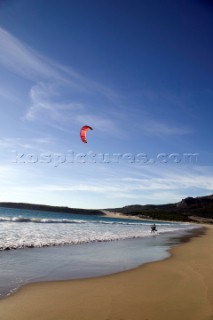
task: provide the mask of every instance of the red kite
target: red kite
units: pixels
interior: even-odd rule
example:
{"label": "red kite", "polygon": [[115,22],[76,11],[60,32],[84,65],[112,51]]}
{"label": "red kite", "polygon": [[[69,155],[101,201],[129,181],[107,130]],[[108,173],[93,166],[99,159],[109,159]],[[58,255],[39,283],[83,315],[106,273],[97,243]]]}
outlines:
{"label": "red kite", "polygon": [[87,131],[90,130],[88,129],[93,130],[90,126],[83,126],[80,131],[80,135],[81,139],[84,143],[87,143],[86,137]]}

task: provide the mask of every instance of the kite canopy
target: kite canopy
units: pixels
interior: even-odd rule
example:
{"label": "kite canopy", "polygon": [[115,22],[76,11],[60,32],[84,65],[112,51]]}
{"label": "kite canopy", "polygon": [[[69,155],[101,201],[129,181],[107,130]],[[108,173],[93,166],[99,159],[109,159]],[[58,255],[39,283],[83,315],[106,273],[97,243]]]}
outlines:
{"label": "kite canopy", "polygon": [[87,131],[90,130],[88,129],[93,130],[90,126],[83,126],[80,131],[80,135],[81,139],[84,143],[87,143],[86,137]]}

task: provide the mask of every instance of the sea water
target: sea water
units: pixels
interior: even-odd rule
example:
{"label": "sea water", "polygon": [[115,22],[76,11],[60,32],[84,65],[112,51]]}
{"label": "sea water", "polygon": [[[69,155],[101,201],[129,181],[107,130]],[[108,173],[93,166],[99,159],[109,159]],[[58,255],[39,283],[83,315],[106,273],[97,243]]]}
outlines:
{"label": "sea water", "polygon": [[83,278],[103,275],[126,270],[133,268],[144,263],[163,259],[169,256],[168,249],[177,242],[176,238],[188,233],[198,227],[192,224],[163,222],[155,221],[158,230],[157,235],[150,234],[150,228],[154,221],[111,218],[99,216],[57,213],[28,210],[0,208],[0,298],[12,293],[24,284],[37,281],[57,280]]}

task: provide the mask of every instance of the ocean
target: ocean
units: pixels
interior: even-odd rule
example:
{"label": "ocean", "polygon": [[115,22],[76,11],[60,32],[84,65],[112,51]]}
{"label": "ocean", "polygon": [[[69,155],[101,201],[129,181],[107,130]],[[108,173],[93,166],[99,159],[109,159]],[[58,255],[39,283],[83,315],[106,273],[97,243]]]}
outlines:
{"label": "ocean", "polygon": [[176,244],[179,237],[192,233],[198,226],[188,223],[175,223],[155,221],[158,230],[157,234],[150,234],[150,228],[154,221],[113,218],[101,216],[56,213],[31,210],[0,208],[0,297],[5,297],[16,291],[19,287],[30,282],[84,278],[104,275],[127,270],[148,262],[164,259],[168,257],[170,247]]}

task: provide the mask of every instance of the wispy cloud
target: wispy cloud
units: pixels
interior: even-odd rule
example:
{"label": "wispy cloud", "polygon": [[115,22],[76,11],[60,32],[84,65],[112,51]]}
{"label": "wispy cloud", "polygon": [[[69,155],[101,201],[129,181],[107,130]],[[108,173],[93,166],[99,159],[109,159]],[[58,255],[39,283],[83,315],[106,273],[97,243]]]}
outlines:
{"label": "wispy cloud", "polygon": [[213,191],[213,172],[211,176],[202,175],[198,175],[184,172],[184,175],[182,176],[174,174],[169,177],[160,178],[154,177],[150,177],[148,180],[147,178],[141,179],[128,178],[124,178],[123,181],[130,184],[132,189],[133,188],[136,190],[170,190],[196,188],[205,189],[211,191]]}
{"label": "wispy cloud", "polygon": [[27,45],[2,28],[0,26],[0,40],[1,44],[0,49],[0,64],[4,67],[19,75],[31,80],[38,82],[46,80],[61,85],[66,85],[76,90],[88,92],[91,90],[94,92],[99,93],[110,99],[118,98],[118,95],[112,89],[105,87],[105,86],[87,78],[68,67],[61,65],[37,52]]}
{"label": "wispy cloud", "polygon": [[107,132],[108,134],[112,133],[110,134],[118,133],[119,131],[116,123],[109,118],[105,116],[103,117],[97,116],[99,115],[94,115],[89,113],[85,113],[82,115],[83,114],[78,114],[75,119],[76,119],[76,121],[82,124],[82,123],[87,122],[85,123],[90,123],[94,128],[104,132]]}
{"label": "wispy cloud", "polygon": [[11,94],[11,91],[8,90],[2,87],[0,87],[0,96],[1,100],[3,98],[4,100],[8,100],[14,102],[20,102],[14,94]]}
{"label": "wispy cloud", "polygon": [[56,84],[45,83],[41,82],[31,87],[30,92],[31,105],[26,114],[25,118],[30,121],[33,121],[37,119],[42,119],[46,124],[49,118],[52,126],[56,126],[62,130],[66,130],[66,126],[70,126],[70,124],[77,124],[78,126],[83,124],[88,123],[93,127],[98,130],[105,132],[114,133],[118,133],[117,124],[110,117],[103,113],[104,115],[93,114],[90,106],[83,103],[77,101],[73,102],[65,102],[59,101],[61,97],[60,89]]}
{"label": "wispy cloud", "polygon": [[152,119],[148,117],[146,117],[144,122],[142,122],[141,130],[149,134],[149,135],[158,136],[162,136],[181,135],[189,134],[193,133],[193,130],[191,128],[183,127],[172,126],[172,125],[161,121]]}
{"label": "wispy cloud", "polygon": [[[91,166],[87,170],[81,166],[70,167],[68,175],[67,167],[54,168],[47,166],[17,165],[0,165],[0,173],[2,184],[0,188],[1,196],[1,201],[25,201],[36,202],[61,204],[65,204],[70,206],[87,207],[87,203],[78,204],[78,201],[84,201],[85,197],[91,199],[91,203],[90,207],[92,207],[92,200],[97,201],[96,207],[113,207],[112,203],[123,205],[138,203],[139,204],[176,202],[187,196],[193,196],[213,193],[213,167],[204,167],[196,166],[192,168],[180,168],[176,169],[169,167],[162,169],[144,167],[137,172],[131,171],[126,168],[117,167],[116,174],[114,169],[114,178],[110,177],[111,167],[95,166]],[[64,170],[66,170],[66,175],[62,175]],[[97,174],[94,178],[94,169]],[[124,177],[123,169],[126,172]],[[83,174],[87,171],[87,175]]]}
{"label": "wispy cloud", "polygon": [[69,112],[77,110],[83,111],[84,109],[83,105],[79,103],[59,103],[55,101],[60,95],[58,87],[54,84],[46,83],[41,82],[31,87],[30,92],[30,97],[32,104],[28,110],[26,114],[26,119],[32,121],[38,118],[40,118],[41,114],[45,117],[45,115],[58,122],[66,122],[70,120],[71,114],[70,117],[64,112]]}
{"label": "wispy cloud", "polygon": [[3,66],[20,75],[34,81],[36,79],[43,77],[48,79],[53,78],[57,80],[63,80],[58,72],[52,68],[50,64],[45,61],[45,58],[40,55],[30,47],[24,44],[8,32],[2,28],[0,28],[0,40],[1,44],[0,49],[0,62]]}
{"label": "wispy cloud", "polygon": [[[65,126],[72,124],[79,124],[86,121],[94,126],[95,125],[97,130],[105,131],[115,133],[119,132],[123,134],[119,119],[122,118],[122,110],[130,109],[125,106],[125,101],[113,90],[99,83],[80,74],[68,67],[60,64],[42,55],[24,43],[2,28],[0,28],[0,64],[8,70],[26,79],[30,80],[30,86],[28,94],[30,102],[26,108],[25,119],[28,121],[40,121],[45,120],[45,122],[61,130],[66,130]],[[161,122],[147,115],[140,122],[140,130],[150,135],[164,136],[192,134],[191,128],[173,126],[165,122]],[[8,95],[0,90],[0,94],[8,98]],[[137,111],[135,116],[137,119]]]}
{"label": "wispy cloud", "polygon": [[12,149],[13,150],[35,150],[40,152],[45,151],[47,151],[46,147],[48,147],[53,144],[54,144],[54,142],[53,138],[48,137],[44,138],[45,137],[41,138],[1,138],[0,141],[0,148],[3,149],[10,149],[10,153]]}
{"label": "wispy cloud", "polygon": [[[205,173],[199,166],[190,171],[187,169],[181,169],[182,174],[175,172],[171,169],[167,169],[167,174],[165,175],[164,169],[159,174],[159,170],[156,170],[157,174],[154,171],[151,175],[148,169],[147,173],[147,177],[140,178],[128,177],[123,178],[119,177],[119,169],[118,174],[113,180],[108,178],[107,172],[104,173],[100,184],[100,179],[84,179],[84,182],[79,182],[79,179],[70,183],[66,178],[60,179],[59,183],[47,184],[38,185],[37,189],[49,192],[83,192],[91,193],[102,194],[109,198],[112,197],[133,198],[143,199],[148,197],[154,200],[154,195],[162,195],[162,200],[164,200],[166,194],[176,195],[176,197],[181,194],[186,194],[186,196],[190,189],[202,189],[209,193],[213,192],[213,168],[205,169]],[[99,167],[97,167],[98,172]],[[144,169],[145,173],[146,169]],[[167,201],[169,201],[168,197]]]}
{"label": "wispy cloud", "polygon": [[91,92],[91,91],[95,93],[95,92],[100,94],[106,97],[112,102],[118,102],[116,101],[122,97],[118,94],[118,93],[107,87],[103,85],[102,84],[87,78],[84,76],[65,66],[56,63],[53,64],[66,75],[70,78],[70,77],[74,79],[75,79],[75,85],[78,81],[80,85],[79,88],[84,88],[87,92]]}
{"label": "wispy cloud", "polygon": [[[104,130],[107,128],[116,128],[115,120],[105,114],[104,119],[100,113],[94,118],[93,113],[94,111],[92,106],[88,104],[88,100],[96,101],[101,97],[113,105],[118,97],[117,93],[103,85],[92,80],[74,71],[70,68],[59,64],[44,56],[37,52],[2,28],[0,28],[0,63],[3,67],[20,76],[31,81],[31,86],[29,89],[29,97],[31,102],[25,114],[25,119],[31,121],[39,121],[44,118],[49,120],[46,122],[59,127],[61,124],[79,123],[81,120],[80,112],[84,111],[84,115],[90,120],[94,119],[97,123],[97,129]],[[102,104],[102,110],[106,109]]]}

